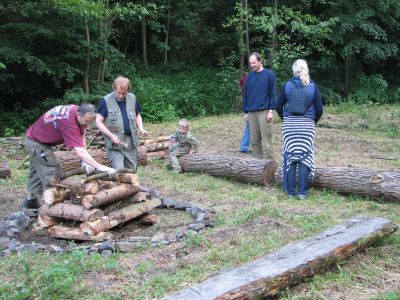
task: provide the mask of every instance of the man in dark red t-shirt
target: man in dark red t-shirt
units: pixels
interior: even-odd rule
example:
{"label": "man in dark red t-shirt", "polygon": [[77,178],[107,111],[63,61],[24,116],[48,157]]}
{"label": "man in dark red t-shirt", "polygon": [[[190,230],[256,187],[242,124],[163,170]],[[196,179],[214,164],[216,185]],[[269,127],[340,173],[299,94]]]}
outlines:
{"label": "man in dark red t-shirt", "polygon": [[93,104],[82,104],[81,106],[73,105],[63,105],[55,107],[43,114],[34,124],[30,126],[26,132],[25,141],[25,149],[29,153],[30,157],[29,175],[27,185],[27,196],[22,207],[29,208],[38,208],[38,202],[36,197],[49,188],[51,179],[59,179],[61,176],[61,169],[51,147],[65,143],[66,147],[74,150],[82,162],[82,166],[88,174],[97,169],[102,172],[106,172],[110,175],[115,174],[116,170],[100,164],[93,159],[86,149],[86,144],[85,131],[89,124],[94,121],[96,115]]}

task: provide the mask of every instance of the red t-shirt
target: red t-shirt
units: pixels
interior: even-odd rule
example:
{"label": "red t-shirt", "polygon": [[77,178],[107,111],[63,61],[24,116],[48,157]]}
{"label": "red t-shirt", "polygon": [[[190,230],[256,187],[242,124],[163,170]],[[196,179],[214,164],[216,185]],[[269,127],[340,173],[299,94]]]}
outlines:
{"label": "red t-shirt", "polygon": [[52,145],[58,145],[64,143],[67,148],[80,147],[84,147],[82,138],[85,132],[85,130],[78,125],[77,115],[78,105],[61,105],[53,108],[42,115],[34,124],[30,126],[26,132],[26,135],[30,138],[40,143]]}

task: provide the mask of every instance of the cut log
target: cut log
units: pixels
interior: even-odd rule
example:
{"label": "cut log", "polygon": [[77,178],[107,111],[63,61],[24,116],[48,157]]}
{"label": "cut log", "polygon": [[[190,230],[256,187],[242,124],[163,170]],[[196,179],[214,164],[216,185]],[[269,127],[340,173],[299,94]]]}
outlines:
{"label": "cut log", "polygon": [[11,171],[8,165],[7,161],[2,161],[0,164],[0,178],[7,178],[11,176]]}
{"label": "cut log", "polygon": [[[343,194],[351,194],[364,196],[368,196],[372,198],[381,198],[398,201],[400,200],[400,172],[377,171],[364,169],[348,168],[343,168],[338,167],[334,168],[316,168],[315,174],[316,174],[314,181],[309,181],[309,185],[314,187],[331,189]],[[276,181],[281,183],[281,171],[276,171]]]}
{"label": "cut log", "polygon": [[82,204],[86,209],[90,209],[94,207],[98,207],[105,204],[109,204],[117,201],[118,200],[131,195],[140,191],[140,184],[121,184],[116,187],[111,189],[105,190],[99,192],[95,195],[86,195],[82,197]]}
{"label": "cut log", "polygon": [[40,211],[49,216],[54,217],[70,220],[75,220],[84,222],[87,221],[93,221],[99,219],[104,216],[104,212],[99,209],[94,209],[88,210],[83,207],[79,205],[67,204],[62,203],[58,203],[52,206],[45,204],[41,206]]}
{"label": "cut log", "polygon": [[45,203],[52,205],[63,201],[70,198],[71,196],[71,190],[62,188],[51,187],[53,188],[46,189],[43,194],[43,198]]}
{"label": "cut log", "polygon": [[118,183],[113,181],[110,181],[98,180],[99,190],[102,190],[114,188],[118,186]]}
{"label": "cut log", "polygon": [[[64,178],[74,175],[84,174],[84,172],[81,168],[80,161],[79,157],[76,155],[75,151],[56,151],[55,155],[61,167],[63,173],[61,177]],[[111,166],[111,162],[108,157],[106,150],[100,149],[89,149],[88,151],[96,161],[102,164],[107,166]],[[138,165],[147,165],[147,158],[146,149],[143,147],[138,147]]]}
{"label": "cut log", "polygon": [[132,203],[138,203],[146,201],[151,199],[151,197],[150,193],[146,192],[137,192],[128,198],[127,202]]}
{"label": "cut log", "polygon": [[135,204],[131,205],[116,211],[112,212],[107,216],[95,221],[91,222],[85,222],[80,225],[80,229],[85,232],[91,235],[94,235],[107,230],[116,226],[120,224],[143,215],[149,212],[153,209],[161,205],[161,199],[153,199],[148,201]]}
{"label": "cut log", "polygon": [[38,225],[39,225],[42,227],[51,227],[60,223],[60,221],[59,219],[48,216],[47,215],[43,213],[39,213],[37,220]]}
{"label": "cut log", "polygon": [[374,243],[381,237],[392,233],[397,230],[397,225],[386,219],[373,217],[361,216],[352,219],[341,225],[336,226],[319,234],[288,245],[275,252],[265,256],[254,262],[211,277],[202,283],[193,286],[176,294],[165,298],[169,300],[189,299],[193,300],[222,299],[255,299],[264,298],[276,295],[280,289],[296,284],[306,277],[310,277],[320,272],[339,261],[343,260]]}
{"label": "cut log", "polygon": [[140,145],[146,145],[150,144],[159,143],[163,142],[170,141],[171,137],[169,136],[160,136],[160,137],[153,139],[146,139],[140,140]]}
{"label": "cut log", "polygon": [[96,235],[92,236],[84,232],[83,232],[78,228],[69,227],[58,225],[56,225],[49,228],[48,232],[51,237],[58,238],[73,240],[94,241],[100,242],[103,241],[108,240],[112,240],[114,239],[114,235],[110,232],[102,232]]}
{"label": "cut log", "polygon": [[69,189],[77,193],[88,194],[93,194],[97,193],[99,189],[98,182],[96,181],[91,181],[86,183],[85,184],[83,180],[70,178],[66,178],[58,182],[55,181],[50,183],[52,186],[67,189]]}
{"label": "cut log", "polygon": [[194,155],[184,155],[179,157],[179,163],[184,171],[197,172],[203,172],[215,176],[221,176],[231,178],[243,182],[263,184],[269,186],[275,182],[275,173],[277,166],[277,162],[260,159],[246,159],[235,157],[219,155],[196,154]]}
{"label": "cut log", "polygon": [[160,222],[160,217],[158,215],[154,214],[147,214],[140,218],[139,222],[146,225],[152,225]]}
{"label": "cut log", "polygon": [[159,150],[161,151],[149,152],[147,154],[147,159],[167,159],[169,157],[168,153],[164,150]]}
{"label": "cut log", "polygon": [[135,185],[138,184],[138,178],[137,174],[124,173],[120,173],[116,177],[111,178],[107,177],[102,178],[102,180],[107,181],[114,181],[122,183],[133,184]]}
{"label": "cut log", "polygon": [[172,142],[168,141],[166,142],[156,143],[146,144],[145,147],[147,152],[153,152],[163,150],[168,150],[171,143]]}

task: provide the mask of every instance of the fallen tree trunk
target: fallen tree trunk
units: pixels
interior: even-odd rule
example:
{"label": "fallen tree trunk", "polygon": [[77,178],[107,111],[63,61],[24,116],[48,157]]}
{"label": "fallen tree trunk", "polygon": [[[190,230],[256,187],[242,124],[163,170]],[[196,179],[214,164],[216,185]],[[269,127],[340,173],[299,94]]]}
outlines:
{"label": "fallen tree trunk", "polygon": [[[399,201],[400,199],[400,172],[376,171],[372,170],[349,168],[344,168],[336,167],[334,168],[316,168],[315,177],[314,181],[309,181],[309,185],[314,187],[331,189],[343,194],[352,194],[364,196],[368,196],[374,198],[381,198]],[[282,180],[280,171],[276,171],[276,181],[281,182]]]}
{"label": "fallen tree trunk", "polygon": [[109,215],[102,218],[98,220],[91,222],[85,222],[80,225],[80,229],[90,235],[94,235],[107,230],[130,220],[143,215],[149,212],[156,207],[161,205],[161,199],[153,199],[147,201],[136,204],[131,205],[116,211],[111,212]]}
{"label": "fallen tree trunk", "polygon": [[86,195],[82,197],[82,206],[87,209],[90,209],[94,207],[98,207],[105,204],[109,204],[123,198],[131,195],[140,191],[140,184],[131,185],[133,184],[121,184],[111,189],[101,191],[94,195]]}
{"label": "fallen tree trunk", "polygon": [[397,230],[397,225],[388,220],[380,218],[361,216],[352,219],[341,225],[336,226],[324,232],[288,245],[272,253],[261,258],[257,261],[211,277],[202,283],[193,286],[164,299],[169,300],[189,299],[193,300],[222,299],[258,299],[276,295],[280,289],[296,284],[306,277],[311,277],[337,262],[345,259],[375,242],[381,237],[392,233]]}
{"label": "fallen tree trunk", "polygon": [[[79,157],[76,155],[75,151],[56,151],[55,155],[61,167],[63,173],[61,178],[65,178],[74,175],[84,174],[84,172],[81,168],[80,161]],[[111,162],[108,157],[106,150],[98,149],[88,149],[88,151],[95,160],[101,164],[108,166],[111,166]],[[147,158],[146,149],[143,147],[138,147],[138,165],[147,165]]]}
{"label": "fallen tree trunk", "polygon": [[70,220],[75,220],[84,222],[87,221],[94,221],[104,216],[104,212],[99,209],[94,209],[88,210],[78,205],[59,203],[52,206],[46,204],[41,206],[40,211],[47,215],[51,217],[55,217]]}
{"label": "fallen tree trunk", "polygon": [[9,167],[7,162],[6,161],[2,161],[0,164],[0,178],[7,178],[11,176],[11,171]]}
{"label": "fallen tree trunk", "polygon": [[96,235],[92,236],[84,232],[83,232],[78,228],[69,227],[58,225],[56,225],[49,228],[48,232],[51,237],[58,238],[73,240],[94,241],[100,242],[103,241],[108,240],[112,240],[114,239],[114,235],[110,232],[102,232]]}
{"label": "fallen tree trunk", "polygon": [[246,159],[235,157],[219,155],[197,154],[193,155],[184,155],[179,157],[179,163],[184,171],[197,172],[203,172],[215,176],[220,176],[232,178],[238,181],[244,182],[255,183],[266,185],[270,185],[274,183],[275,179],[275,173],[277,166],[277,162],[260,159]]}

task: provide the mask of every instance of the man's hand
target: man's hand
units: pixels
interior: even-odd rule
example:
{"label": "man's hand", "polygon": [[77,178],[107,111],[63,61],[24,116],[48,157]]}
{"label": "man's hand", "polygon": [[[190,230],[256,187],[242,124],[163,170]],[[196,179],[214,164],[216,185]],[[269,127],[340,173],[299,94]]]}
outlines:
{"label": "man's hand", "polygon": [[271,122],[273,118],[273,111],[269,111],[267,115],[266,121],[269,122]]}
{"label": "man's hand", "polygon": [[116,169],[108,167],[104,165],[99,165],[97,168],[98,171],[107,173],[109,176],[110,177],[114,177],[112,176],[116,175],[117,171]]}
{"label": "man's hand", "polygon": [[138,131],[141,135],[146,136],[148,135],[148,132],[143,128],[138,128]]}
{"label": "man's hand", "polygon": [[115,135],[113,133],[110,137],[110,138],[112,142],[112,143],[117,144],[121,143],[120,142],[119,138]]}
{"label": "man's hand", "polygon": [[85,173],[89,175],[93,173],[95,170],[95,168],[88,164],[83,161],[81,161],[81,167],[85,172]]}

